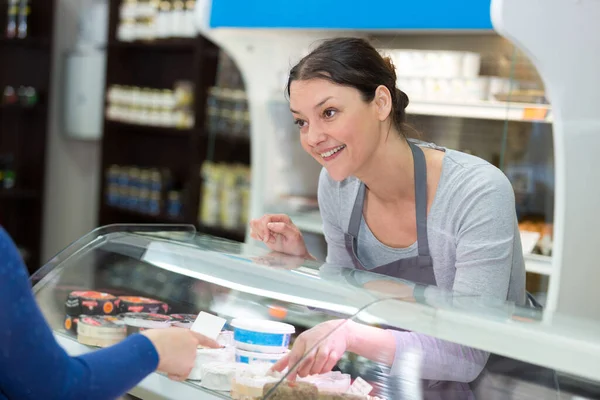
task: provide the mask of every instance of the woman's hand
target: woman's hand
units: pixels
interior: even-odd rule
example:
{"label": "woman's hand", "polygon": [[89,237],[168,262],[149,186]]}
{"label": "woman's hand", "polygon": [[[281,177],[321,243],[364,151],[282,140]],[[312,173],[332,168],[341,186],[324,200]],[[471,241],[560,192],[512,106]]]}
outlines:
{"label": "woman's hand", "polygon": [[159,356],[159,364],[157,370],[167,374],[172,380],[183,381],[188,377],[194,366],[196,357],[196,351],[199,345],[212,348],[218,348],[222,347],[215,341],[188,329],[172,327],[173,328],[147,330],[142,332],[153,344]]}
{"label": "woman's hand", "polygon": [[[309,375],[321,374],[331,371],[347,350],[352,348],[354,335],[353,330],[355,323],[350,320],[332,320],[318,325],[298,336],[290,353],[274,365],[272,369],[280,372],[289,367],[291,372],[287,379],[295,380],[296,376],[305,377]],[[310,351],[306,358],[302,360],[295,370],[293,369],[303,356]]]}
{"label": "woman's hand", "polygon": [[272,250],[278,252],[310,259],[314,259],[308,252],[301,232],[292,222],[288,215],[282,214],[268,214],[258,219],[251,220],[250,225],[252,238],[263,242]]}

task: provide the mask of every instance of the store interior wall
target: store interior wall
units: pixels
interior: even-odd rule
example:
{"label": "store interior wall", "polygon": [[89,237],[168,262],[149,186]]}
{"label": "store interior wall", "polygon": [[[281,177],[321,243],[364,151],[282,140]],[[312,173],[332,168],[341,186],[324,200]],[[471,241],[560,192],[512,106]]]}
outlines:
{"label": "store interior wall", "polygon": [[83,2],[79,0],[57,0],[57,9],[55,15],[55,32],[53,54],[53,68],[52,73],[48,145],[46,157],[46,171],[44,225],[42,249],[42,261],[48,260],[70,243],[96,227],[98,209],[98,196],[100,169],[100,141],[79,141],[67,138],[62,132],[61,121],[64,93],[62,81],[63,54],[74,46],[78,29],[78,18]]}

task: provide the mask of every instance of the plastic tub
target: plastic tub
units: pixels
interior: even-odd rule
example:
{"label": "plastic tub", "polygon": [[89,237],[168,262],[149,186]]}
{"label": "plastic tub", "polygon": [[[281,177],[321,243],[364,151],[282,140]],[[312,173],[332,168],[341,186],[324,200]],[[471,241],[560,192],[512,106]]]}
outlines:
{"label": "plastic tub", "polygon": [[231,324],[234,329],[234,340],[237,348],[243,350],[252,352],[277,354],[284,353],[288,350],[291,336],[295,331],[295,327],[288,324],[266,320],[254,319],[234,319]]}
{"label": "plastic tub", "polygon": [[236,362],[246,364],[274,364],[281,359],[287,355],[287,352],[285,353],[274,354],[270,353],[262,353],[245,351],[237,348],[235,352],[235,358]]}

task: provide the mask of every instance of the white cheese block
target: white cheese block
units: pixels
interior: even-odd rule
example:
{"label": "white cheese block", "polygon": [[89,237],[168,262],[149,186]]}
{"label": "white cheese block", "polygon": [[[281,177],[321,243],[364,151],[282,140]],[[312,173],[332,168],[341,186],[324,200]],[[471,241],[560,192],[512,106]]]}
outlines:
{"label": "white cheese block", "polygon": [[232,347],[227,347],[218,349],[201,348],[197,349],[195,364],[188,378],[190,380],[202,380],[202,366],[206,364],[217,362],[234,363],[235,361],[235,349]]}

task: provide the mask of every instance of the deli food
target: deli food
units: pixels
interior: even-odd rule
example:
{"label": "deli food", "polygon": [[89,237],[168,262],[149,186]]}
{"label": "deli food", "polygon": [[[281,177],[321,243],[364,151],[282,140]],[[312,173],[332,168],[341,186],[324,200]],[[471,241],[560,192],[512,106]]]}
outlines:
{"label": "deli food", "polygon": [[94,291],[72,291],[69,295],[66,301],[65,306],[66,315],[73,317],[78,317],[83,314],[88,315],[113,315],[117,313],[118,305],[118,301],[117,297],[110,294]]}

